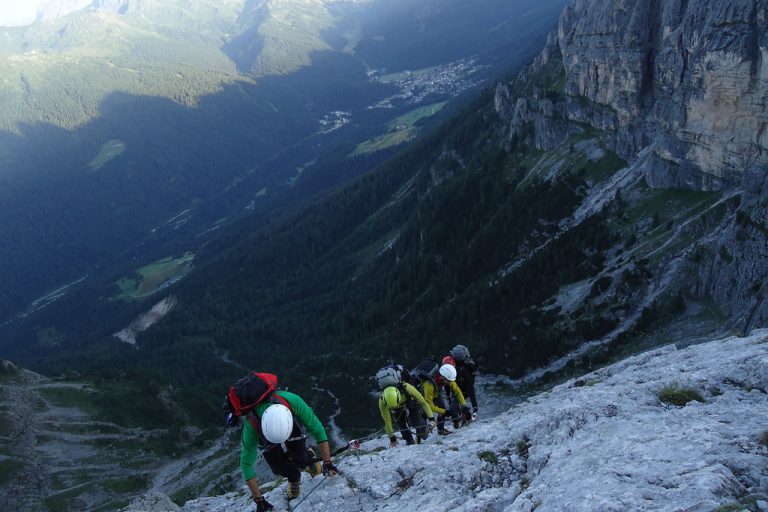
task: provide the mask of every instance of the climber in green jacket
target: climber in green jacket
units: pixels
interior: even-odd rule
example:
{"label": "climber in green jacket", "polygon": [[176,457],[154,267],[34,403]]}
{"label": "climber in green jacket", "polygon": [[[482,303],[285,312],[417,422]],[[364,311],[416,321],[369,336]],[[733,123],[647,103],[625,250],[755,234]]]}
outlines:
{"label": "climber in green jacket", "polygon": [[[394,414],[402,436],[408,446],[427,438],[429,432],[435,428],[436,424],[433,418],[433,412],[429,405],[419,391],[409,383],[402,383],[397,386],[390,386],[384,389],[378,400],[379,411],[384,421],[385,429],[390,441],[390,448],[396,447],[398,443],[394,433],[392,421],[392,414]],[[416,427],[417,441],[413,439],[411,427]]]}
{"label": "climber in green jacket", "polygon": [[[332,464],[326,431],[315,414],[302,398],[295,394],[285,391],[275,391],[277,397],[271,401],[258,404],[243,424],[240,461],[241,471],[256,503],[258,512],[272,510],[272,506],[262,496],[254,470],[254,466],[260,450],[273,473],[287,478],[288,482],[287,496],[289,500],[298,497],[300,493],[301,470],[305,470],[313,477],[322,473],[328,476],[334,476],[338,469]],[[305,436],[302,431],[302,426],[313,436],[321,453],[322,465],[315,459],[316,455],[313,450],[306,447]]]}

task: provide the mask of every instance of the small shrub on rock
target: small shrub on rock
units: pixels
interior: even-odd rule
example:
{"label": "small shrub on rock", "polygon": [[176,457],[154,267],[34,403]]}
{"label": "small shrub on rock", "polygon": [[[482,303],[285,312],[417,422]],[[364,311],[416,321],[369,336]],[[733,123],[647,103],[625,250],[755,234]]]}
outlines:
{"label": "small shrub on rock", "polygon": [[696,401],[705,403],[705,399],[699,391],[693,388],[679,385],[680,384],[674,384],[665,387],[658,391],[657,396],[661,402],[681,407],[692,401]]}
{"label": "small shrub on rock", "polygon": [[516,446],[518,455],[522,458],[528,458],[529,454],[530,442],[526,439],[518,441]]}
{"label": "small shrub on rock", "polygon": [[479,453],[478,452],[478,457],[482,460],[483,460],[492,464],[497,464],[499,463],[498,458],[494,452],[490,451],[484,451]]}

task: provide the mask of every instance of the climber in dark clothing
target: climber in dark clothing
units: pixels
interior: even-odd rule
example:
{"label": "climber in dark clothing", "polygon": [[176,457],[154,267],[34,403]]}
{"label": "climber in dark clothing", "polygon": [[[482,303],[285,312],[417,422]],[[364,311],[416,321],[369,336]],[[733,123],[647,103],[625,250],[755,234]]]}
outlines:
{"label": "climber in dark clothing", "polygon": [[457,373],[456,381],[464,396],[468,402],[471,402],[473,409],[474,417],[479,411],[475,389],[475,379],[478,369],[477,365],[470,355],[469,351],[465,345],[456,345],[450,352],[450,356],[455,362],[455,366]]}

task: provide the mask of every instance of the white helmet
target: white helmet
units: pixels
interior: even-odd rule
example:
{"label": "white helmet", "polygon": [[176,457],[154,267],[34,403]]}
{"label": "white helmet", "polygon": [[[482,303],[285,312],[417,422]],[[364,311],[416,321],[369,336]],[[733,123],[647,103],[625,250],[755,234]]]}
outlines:
{"label": "white helmet", "polygon": [[457,372],[454,366],[449,364],[445,364],[440,367],[439,372],[442,377],[449,381],[455,381],[457,376]]}
{"label": "white helmet", "polygon": [[280,404],[275,404],[268,407],[261,416],[261,429],[264,436],[270,443],[278,444],[286,441],[290,436],[293,429],[293,419],[291,411],[285,406]]}

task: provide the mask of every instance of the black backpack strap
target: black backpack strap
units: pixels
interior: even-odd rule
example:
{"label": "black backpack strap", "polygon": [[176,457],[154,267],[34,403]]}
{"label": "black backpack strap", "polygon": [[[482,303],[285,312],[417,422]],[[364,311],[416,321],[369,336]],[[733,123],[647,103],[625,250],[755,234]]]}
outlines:
{"label": "black backpack strap", "polygon": [[[275,393],[271,393],[268,397],[260,402],[261,403],[267,402],[273,404],[278,404],[286,406],[294,417],[294,422],[296,425],[296,417],[288,401]],[[246,414],[246,417],[253,428],[261,437],[260,416],[256,412],[256,408],[252,407]]]}
{"label": "black backpack strap", "polygon": [[258,435],[260,439],[262,438],[261,433],[260,418],[253,409],[246,414],[246,418],[253,428]]}
{"label": "black backpack strap", "polygon": [[[308,438],[303,429],[288,401],[284,398],[276,393],[272,393],[268,398],[262,401],[270,403],[283,405],[288,408],[291,413],[293,418],[294,428],[292,435],[298,427],[298,435],[293,435],[286,440],[286,442],[299,440]],[[245,415],[248,421],[259,436],[262,444],[262,451],[267,450],[276,445],[267,441],[261,433],[261,420],[259,415],[255,411],[255,407]]]}
{"label": "black backpack strap", "polygon": [[406,398],[406,403],[407,401],[416,400],[408,392],[405,386],[405,383],[401,383],[397,386],[403,396]]}

